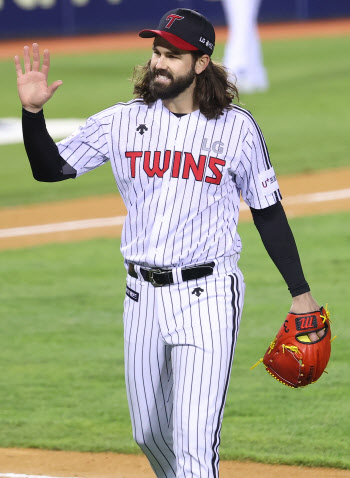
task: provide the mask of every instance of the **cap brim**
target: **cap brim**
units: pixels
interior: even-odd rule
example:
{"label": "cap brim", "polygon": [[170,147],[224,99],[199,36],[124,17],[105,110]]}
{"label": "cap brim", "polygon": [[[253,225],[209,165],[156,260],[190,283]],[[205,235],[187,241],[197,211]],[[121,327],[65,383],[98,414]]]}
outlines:
{"label": "cap brim", "polygon": [[196,51],[198,48],[183,40],[177,36],[171,33],[162,31],[163,30],[141,30],[143,31],[139,32],[139,36],[143,38],[151,38],[156,36],[160,36],[166,40],[171,44],[176,47],[182,50]]}

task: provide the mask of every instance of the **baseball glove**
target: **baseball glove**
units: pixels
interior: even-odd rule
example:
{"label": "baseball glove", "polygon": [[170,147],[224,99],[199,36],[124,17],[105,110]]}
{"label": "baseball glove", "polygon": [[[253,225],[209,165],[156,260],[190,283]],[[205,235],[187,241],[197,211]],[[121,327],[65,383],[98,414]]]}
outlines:
{"label": "baseball glove", "polygon": [[[263,362],[268,373],[282,383],[293,388],[304,387],[312,383],[315,383],[324,372],[330,357],[331,349],[331,340],[330,319],[329,312],[326,305],[326,310],[322,306],[319,311],[303,314],[288,313],[286,318],[272,343],[271,343],[264,356],[253,368],[261,362]],[[323,336],[314,341],[311,341],[308,334],[311,332],[318,332],[324,330]]]}

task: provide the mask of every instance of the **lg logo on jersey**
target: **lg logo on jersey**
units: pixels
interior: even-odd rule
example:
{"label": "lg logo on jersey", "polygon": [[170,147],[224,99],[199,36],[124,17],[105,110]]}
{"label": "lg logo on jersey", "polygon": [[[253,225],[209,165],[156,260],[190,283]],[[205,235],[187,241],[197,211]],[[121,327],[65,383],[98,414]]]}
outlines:
{"label": "lg logo on jersey", "polygon": [[210,143],[208,147],[208,139],[204,137],[201,146],[201,150],[203,150],[209,152],[212,150],[213,152],[217,154],[221,154],[224,150],[224,143],[223,143],[220,141],[216,141],[211,144]]}
{"label": "lg logo on jersey", "polygon": [[[132,179],[136,177],[136,160],[141,161],[143,169],[149,177],[157,176],[161,179],[165,173],[171,166],[171,174],[173,178],[178,178],[189,179],[191,175],[197,181],[204,181],[211,184],[219,185],[222,178],[222,173],[217,167],[223,167],[226,163],[225,161],[216,157],[212,156],[200,155],[197,161],[191,153],[187,152],[166,150],[165,152],[157,151],[129,151],[125,152],[125,157],[130,159],[130,170]],[[206,174],[208,171],[209,175]]]}

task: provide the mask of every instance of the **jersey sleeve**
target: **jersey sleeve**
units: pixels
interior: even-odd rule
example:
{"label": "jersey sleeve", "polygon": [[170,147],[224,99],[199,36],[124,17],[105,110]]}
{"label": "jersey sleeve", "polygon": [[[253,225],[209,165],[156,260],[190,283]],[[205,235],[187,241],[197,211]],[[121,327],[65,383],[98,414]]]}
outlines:
{"label": "jersey sleeve", "polygon": [[240,159],[234,172],[235,181],[241,192],[242,197],[249,207],[256,209],[263,209],[276,203],[282,199],[275,173],[270,160],[268,150],[262,132],[254,119],[251,117],[245,120],[244,131]]}
{"label": "jersey sleeve", "polygon": [[109,160],[109,154],[108,145],[105,132],[102,126],[95,118],[91,117],[87,120],[85,125],[81,127],[71,135],[63,140],[57,143],[57,146],[61,157],[71,166],[77,171],[77,177],[92,170],[105,163]]}

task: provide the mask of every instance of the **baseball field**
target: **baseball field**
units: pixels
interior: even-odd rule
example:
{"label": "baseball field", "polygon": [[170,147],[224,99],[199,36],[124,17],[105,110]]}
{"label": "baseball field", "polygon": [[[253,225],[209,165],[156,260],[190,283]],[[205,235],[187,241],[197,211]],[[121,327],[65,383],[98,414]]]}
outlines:
{"label": "baseball field", "polygon": [[[132,478],[154,476],[132,439],[124,381],[122,311],[125,288],[125,271],[119,249],[119,238],[125,210],[120,200],[109,164],[78,179],[52,184],[40,184],[32,179],[23,144],[0,144],[1,176],[0,201],[0,351],[1,376],[0,399],[0,477],[28,475]],[[265,251],[246,210],[242,209],[242,220],[239,229],[244,247],[240,264],[247,283],[246,301],[223,422],[221,446],[221,477],[350,477],[350,414],[349,353],[350,326],[345,314],[350,310],[349,285],[350,253],[350,151],[348,91],[350,68],[347,58],[350,46],[350,21],[262,27],[264,57],[271,85],[267,93],[243,96],[240,103],[252,112],[263,130],[280,184],[284,203],[298,246],[304,270],[316,300],[330,307],[333,335],[337,335],[327,371],[315,385],[293,391],[272,379],[261,365],[250,372],[249,368],[264,354],[290,306],[290,296],[283,281]],[[63,84],[45,109],[46,118],[85,118],[115,103],[132,98],[131,78],[134,65],[148,60],[150,43],[130,40],[125,37],[108,36],[82,41],[38,41],[41,48],[49,47],[52,55],[51,81],[62,78]],[[1,106],[0,133],[2,118],[21,117],[12,56],[20,53],[24,42],[0,43]],[[225,31],[221,31],[214,56],[219,60],[223,51]]]}

